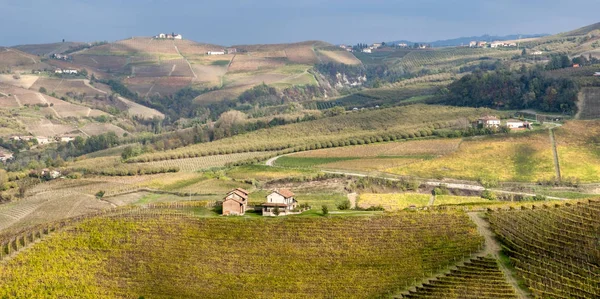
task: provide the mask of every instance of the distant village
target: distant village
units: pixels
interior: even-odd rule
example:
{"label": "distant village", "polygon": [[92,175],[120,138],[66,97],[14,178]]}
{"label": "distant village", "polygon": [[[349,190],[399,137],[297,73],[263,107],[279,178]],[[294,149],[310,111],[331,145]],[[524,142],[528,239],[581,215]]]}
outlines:
{"label": "distant village", "polygon": [[431,44],[421,44],[417,43],[410,45],[405,43],[391,44],[383,42],[381,43],[374,43],[370,45],[366,44],[359,43],[359,44],[353,46],[349,45],[339,45],[339,47],[349,52],[353,52],[372,53],[378,50],[384,50],[384,48],[407,48],[424,49],[431,48]]}
{"label": "distant village", "polygon": [[[345,44],[339,45],[339,47],[349,52],[353,52],[372,53],[385,48],[404,48],[421,49],[425,49],[432,48],[431,44],[417,43],[412,44],[412,45],[405,43],[392,44],[383,42],[381,43],[374,43],[370,45],[360,43],[354,46]],[[482,41],[471,41],[468,46],[466,44],[465,47],[476,48],[489,48],[512,47],[516,47],[519,45],[515,42],[493,41],[494,42]],[[543,53],[531,53],[534,55],[540,55]]]}

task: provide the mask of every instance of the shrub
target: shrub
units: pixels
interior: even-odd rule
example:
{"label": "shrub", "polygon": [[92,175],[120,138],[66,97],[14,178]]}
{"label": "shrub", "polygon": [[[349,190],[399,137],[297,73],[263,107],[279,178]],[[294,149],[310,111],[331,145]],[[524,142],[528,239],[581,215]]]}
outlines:
{"label": "shrub", "polygon": [[105,196],[105,191],[101,191],[103,190],[99,191],[95,194],[95,195],[97,199],[99,199],[103,198],[104,194]]}
{"label": "shrub", "polygon": [[324,216],[329,214],[329,209],[327,205],[323,205],[322,208],[322,213]]}
{"label": "shrub", "polygon": [[489,190],[484,190],[481,195],[482,198],[490,200],[497,200],[497,195],[493,192]]}
{"label": "shrub", "polygon": [[337,208],[340,210],[347,210],[351,208],[351,204],[350,200],[346,199],[337,205]]}

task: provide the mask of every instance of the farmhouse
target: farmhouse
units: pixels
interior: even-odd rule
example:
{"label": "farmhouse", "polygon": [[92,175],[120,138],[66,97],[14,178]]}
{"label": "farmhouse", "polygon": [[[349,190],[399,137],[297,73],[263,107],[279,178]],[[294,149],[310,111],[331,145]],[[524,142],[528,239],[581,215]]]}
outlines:
{"label": "farmhouse", "polygon": [[472,41],[469,43],[469,47],[476,47],[477,45],[477,41]]}
{"label": "farmhouse", "polygon": [[366,53],[372,53],[372,49],[370,48],[365,48],[361,50],[363,51],[361,52]]}
{"label": "farmhouse", "polygon": [[224,199],[223,204],[223,208],[222,215],[244,215],[247,208],[248,196],[249,192],[241,188],[237,188],[230,191]]}
{"label": "farmhouse", "polygon": [[208,50],[207,55],[224,55],[225,53],[225,51],[221,50],[223,51],[209,51]]}
{"label": "farmhouse", "polygon": [[173,39],[182,40],[183,38],[181,34],[174,34],[176,33],[168,34],[161,33],[153,37],[156,39]]}
{"label": "farmhouse", "polygon": [[13,159],[13,154],[11,152],[0,149],[0,162],[6,162],[12,159]]}
{"label": "farmhouse", "polygon": [[486,116],[479,118],[477,121],[477,125],[481,127],[488,128],[495,128],[499,127],[501,123],[499,119],[497,117],[493,116]]}
{"label": "farmhouse", "polygon": [[34,138],[37,140],[37,141],[39,145],[43,145],[51,143],[51,141],[48,137],[38,136]]}
{"label": "farmhouse", "polygon": [[233,54],[237,53],[237,48],[229,48],[225,49],[226,54]]}
{"label": "farmhouse", "polygon": [[595,72],[593,76],[600,76],[600,72]]}
{"label": "farmhouse", "polygon": [[515,119],[510,119],[506,121],[506,126],[511,129],[515,130],[519,130],[528,129],[531,127],[530,123],[526,121],[523,121]]}
{"label": "farmhouse", "polygon": [[55,74],[76,74],[74,75],[78,74],[78,71],[77,70],[67,69],[63,70],[61,69],[57,69],[56,71],[55,69]]}
{"label": "farmhouse", "polygon": [[[280,190],[275,190],[267,196],[267,202],[262,204],[263,207],[262,212],[263,216],[270,216],[287,215],[293,213],[297,206],[297,202],[294,197],[294,193],[287,189],[278,189]],[[276,212],[279,211],[279,214]]]}

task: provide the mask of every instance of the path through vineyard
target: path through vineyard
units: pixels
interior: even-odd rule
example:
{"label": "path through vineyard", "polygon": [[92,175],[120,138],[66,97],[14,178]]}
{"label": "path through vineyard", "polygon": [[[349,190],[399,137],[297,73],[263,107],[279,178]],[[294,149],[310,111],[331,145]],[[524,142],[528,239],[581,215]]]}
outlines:
{"label": "path through vineyard", "polygon": [[[481,256],[486,256],[491,255],[499,261],[499,253],[500,253],[501,247],[498,241],[496,240],[495,235],[491,229],[489,224],[486,220],[481,217],[480,213],[476,212],[467,213],[470,218],[477,226],[479,233],[484,237],[485,241],[485,245],[483,251],[478,254]],[[512,271],[500,262],[498,263],[500,268],[504,274],[506,279],[510,285],[512,285],[520,299],[532,297],[526,291],[519,287],[519,285],[517,281],[513,275]]]}

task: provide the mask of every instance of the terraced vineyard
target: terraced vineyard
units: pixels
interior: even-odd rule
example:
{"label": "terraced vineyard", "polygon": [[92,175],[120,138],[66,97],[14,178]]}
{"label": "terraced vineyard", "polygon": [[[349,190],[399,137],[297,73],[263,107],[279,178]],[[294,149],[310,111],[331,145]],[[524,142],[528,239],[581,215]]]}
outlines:
{"label": "terraced vineyard", "polygon": [[438,298],[490,299],[509,298],[517,298],[514,289],[507,282],[503,274],[499,269],[496,260],[492,258],[481,257],[477,257],[456,268],[446,275],[429,281],[421,286],[416,288],[416,291],[412,291],[398,298],[415,298],[413,299]]}
{"label": "terraced vineyard", "polygon": [[489,212],[489,218],[492,228],[502,241],[506,252],[517,271],[525,280],[535,297],[544,298],[600,298],[600,248],[599,244],[600,228],[600,201],[588,201],[587,203],[569,204],[551,207],[547,206],[527,209]]}
{"label": "terraced vineyard", "polygon": [[131,160],[137,162],[145,162],[171,159],[171,157],[182,158],[194,157],[210,154],[238,153],[252,151],[269,151],[287,149],[300,151],[312,149],[378,142],[401,139],[406,139],[431,135],[433,130],[437,128],[452,126],[458,119],[473,118],[491,112],[487,109],[476,109],[439,106],[412,105],[410,106],[351,113],[312,121],[280,126],[268,129],[264,129],[208,143],[199,144],[168,151],[142,155]]}
{"label": "terraced vineyard", "polygon": [[367,217],[295,217],[271,219],[257,218],[200,218],[174,213],[170,210],[148,210],[127,215],[92,218],[53,234],[0,266],[0,296],[31,298],[41,294],[51,297],[73,297],[86,298],[111,297],[190,298],[377,298],[396,294],[414,281],[453,264],[455,259],[460,259],[478,250],[483,243],[474,226],[464,213],[448,213],[426,212]]}

